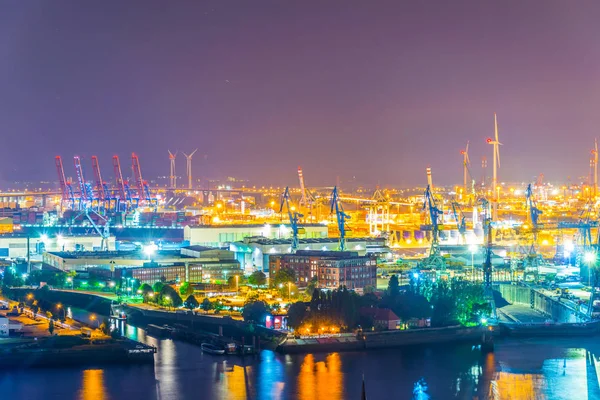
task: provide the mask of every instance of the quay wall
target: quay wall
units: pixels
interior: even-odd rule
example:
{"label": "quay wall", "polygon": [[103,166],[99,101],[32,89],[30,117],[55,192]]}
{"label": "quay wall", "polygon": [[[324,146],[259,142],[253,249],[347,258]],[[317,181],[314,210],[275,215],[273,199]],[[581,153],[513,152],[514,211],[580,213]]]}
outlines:
{"label": "quay wall", "polygon": [[532,288],[525,286],[506,284],[500,284],[496,287],[505,300],[512,304],[520,304],[530,306],[531,308],[541,312],[554,321],[560,323],[579,323],[589,321],[589,318],[584,314],[572,308],[561,302],[547,296],[539,292]]}

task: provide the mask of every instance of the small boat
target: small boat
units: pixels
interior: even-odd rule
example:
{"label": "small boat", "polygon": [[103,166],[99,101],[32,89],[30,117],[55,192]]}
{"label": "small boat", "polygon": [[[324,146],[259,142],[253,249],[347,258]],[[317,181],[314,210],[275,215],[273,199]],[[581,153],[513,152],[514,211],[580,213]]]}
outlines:
{"label": "small boat", "polygon": [[201,350],[204,352],[211,354],[217,355],[221,355],[225,354],[225,350],[211,344],[207,343],[202,343],[201,346]]}

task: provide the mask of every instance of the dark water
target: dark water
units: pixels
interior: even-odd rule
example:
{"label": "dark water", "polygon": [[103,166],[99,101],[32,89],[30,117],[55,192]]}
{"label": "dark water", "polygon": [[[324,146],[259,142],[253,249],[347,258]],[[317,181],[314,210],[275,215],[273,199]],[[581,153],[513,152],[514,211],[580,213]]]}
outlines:
{"label": "dark water", "polygon": [[495,353],[484,356],[469,346],[453,345],[362,352],[298,355],[279,355],[267,350],[255,358],[220,357],[203,354],[198,347],[184,343],[157,339],[146,335],[143,330],[128,325],[125,329],[129,337],[158,347],[154,366],[140,366],[58,369],[36,369],[0,373],[0,399],[82,399],[86,400],[181,399],[360,399],[361,380],[364,372],[369,400],[380,399],[600,399],[599,370],[600,342],[597,338],[560,340],[517,340],[498,342]]}

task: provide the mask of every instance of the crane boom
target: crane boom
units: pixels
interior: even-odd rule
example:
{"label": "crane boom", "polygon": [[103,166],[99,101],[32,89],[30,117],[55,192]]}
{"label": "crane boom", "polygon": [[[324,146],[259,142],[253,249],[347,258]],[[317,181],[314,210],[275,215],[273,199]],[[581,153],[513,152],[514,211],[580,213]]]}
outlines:
{"label": "crane boom", "polygon": [[62,201],[65,202],[69,200],[69,195],[67,187],[67,182],[65,176],[64,169],[61,156],[56,156],[55,158],[55,162],[57,170],[62,196]]}
{"label": "crane boom", "polygon": [[97,195],[98,200],[106,200],[107,195],[105,192],[105,187],[102,180],[99,164],[97,156],[92,156],[92,166],[95,178],[96,187]]}
{"label": "crane boom", "polygon": [[136,186],[138,197],[140,200],[145,198],[144,191],[144,182],[142,177],[140,164],[138,156],[134,153],[132,153],[132,166],[134,177],[134,181]]}

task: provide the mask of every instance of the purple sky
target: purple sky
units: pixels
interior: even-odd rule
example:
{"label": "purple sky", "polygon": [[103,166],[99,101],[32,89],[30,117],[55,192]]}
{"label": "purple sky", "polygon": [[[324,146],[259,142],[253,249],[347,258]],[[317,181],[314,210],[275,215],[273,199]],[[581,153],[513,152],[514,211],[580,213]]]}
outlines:
{"label": "purple sky", "polygon": [[[262,184],[297,185],[296,166],[303,166],[307,185],[333,185],[337,177],[387,185],[411,185],[425,182],[425,167],[431,166],[437,183],[446,184],[462,182],[461,148],[470,140],[474,176],[481,177],[480,158],[486,154],[491,173],[491,148],[484,140],[493,133],[493,113],[498,112],[501,143],[501,180],[529,180],[543,172],[549,181],[587,175],[590,150],[597,132],[600,98],[600,3],[591,1],[500,1],[280,1],[196,1],[113,0],[95,1],[3,1],[0,11],[0,123],[2,134],[1,181],[20,179],[55,179],[53,156],[63,155],[68,175],[74,176],[72,155],[82,155],[91,179],[90,155],[99,156],[105,179],[111,179],[110,156],[120,154],[123,165],[129,165],[129,153],[138,152],[145,177],[168,174],[168,150],[200,148],[193,164],[196,177],[240,176]],[[184,159],[177,159],[178,174],[184,174]]]}

